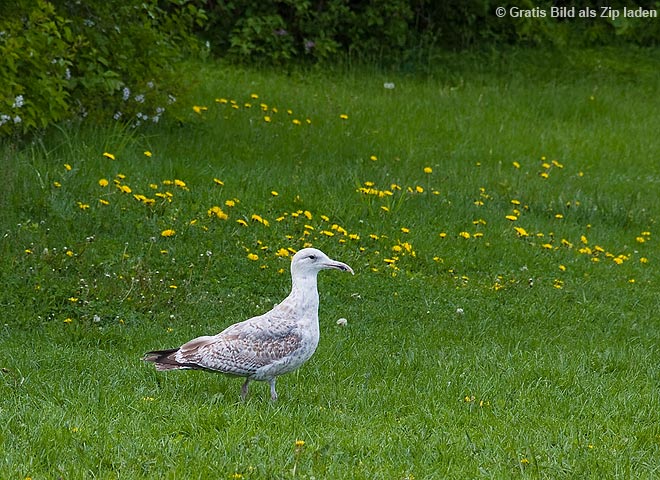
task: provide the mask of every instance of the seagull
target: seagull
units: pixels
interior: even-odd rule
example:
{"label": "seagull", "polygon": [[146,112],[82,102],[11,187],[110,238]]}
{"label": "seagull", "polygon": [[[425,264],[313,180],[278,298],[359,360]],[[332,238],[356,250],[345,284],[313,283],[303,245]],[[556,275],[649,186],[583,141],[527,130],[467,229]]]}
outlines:
{"label": "seagull", "polygon": [[270,385],[271,400],[276,401],[278,397],[275,386],[277,377],[297,369],[311,357],[317,348],[319,337],[317,273],[325,269],[336,269],[354,274],[352,268],[346,264],[331,259],[319,249],[305,248],[293,255],[291,266],[292,288],[287,298],[266,313],[232,325],[214,336],[202,336],[191,340],[178,348],[148,352],[143,356],[144,361],[154,363],[157,371],[195,369],[221,373],[245,378],[241,391],[241,397],[244,401],[248,393],[248,386],[251,381],[267,381]]}

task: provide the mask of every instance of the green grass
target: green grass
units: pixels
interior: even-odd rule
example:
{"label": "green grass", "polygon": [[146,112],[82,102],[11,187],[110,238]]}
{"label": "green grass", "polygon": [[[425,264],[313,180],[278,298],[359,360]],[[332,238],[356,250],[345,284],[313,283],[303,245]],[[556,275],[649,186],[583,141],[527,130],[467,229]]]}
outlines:
{"label": "green grass", "polygon": [[[275,72],[193,64],[182,80],[194,85],[189,119],[140,131],[116,127],[66,127],[19,149],[5,143],[0,151],[3,185],[0,195],[0,306],[0,470],[2,478],[383,478],[654,478],[659,474],[660,430],[657,420],[660,380],[658,262],[660,80],[657,75],[658,51],[601,50],[560,55],[521,51],[489,57],[449,58],[429,74],[390,73],[368,68],[328,72]],[[321,272],[321,344],[309,363],[278,381],[279,402],[271,405],[266,384],[253,385],[248,402],[239,402],[240,380],[198,372],[157,373],[139,360],[145,350],[172,347],[269,309],[289,292],[288,258],[276,255],[281,248],[299,249],[307,242],[355,268],[356,276]],[[212,206],[222,207],[226,220],[207,215]],[[349,319],[346,328],[335,325],[340,316]],[[214,99],[236,100],[237,109]],[[155,199],[150,207],[133,195]],[[209,108],[196,114],[193,105]]]}

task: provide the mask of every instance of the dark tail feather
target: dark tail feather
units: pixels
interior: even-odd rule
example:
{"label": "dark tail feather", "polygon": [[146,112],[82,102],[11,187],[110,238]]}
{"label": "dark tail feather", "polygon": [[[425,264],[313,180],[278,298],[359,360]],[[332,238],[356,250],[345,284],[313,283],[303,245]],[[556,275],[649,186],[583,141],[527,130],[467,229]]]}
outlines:
{"label": "dark tail feather", "polygon": [[186,363],[181,363],[175,360],[174,356],[179,349],[175,349],[161,350],[148,352],[143,356],[142,360],[148,362],[154,363],[157,371],[164,371],[180,369],[195,369],[200,367],[194,364]]}

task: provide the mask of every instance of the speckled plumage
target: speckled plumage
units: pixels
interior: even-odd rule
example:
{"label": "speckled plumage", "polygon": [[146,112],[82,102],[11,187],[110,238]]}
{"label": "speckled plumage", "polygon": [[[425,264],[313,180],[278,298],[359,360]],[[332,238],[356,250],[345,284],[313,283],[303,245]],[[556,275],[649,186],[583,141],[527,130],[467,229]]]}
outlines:
{"label": "speckled plumage", "polygon": [[315,351],[319,340],[317,273],[323,269],[337,269],[353,273],[352,269],[346,264],[332,260],[318,249],[306,248],[294,254],[291,265],[292,287],[290,295],[269,312],[230,326],[216,335],[198,337],[176,349],[147,352],[143,359],[155,363],[156,370],[200,369],[228,374],[246,378],[241,391],[242,398],[246,398],[249,381],[269,381],[272,401],[277,399],[275,384],[277,376],[293,371],[307,361]]}

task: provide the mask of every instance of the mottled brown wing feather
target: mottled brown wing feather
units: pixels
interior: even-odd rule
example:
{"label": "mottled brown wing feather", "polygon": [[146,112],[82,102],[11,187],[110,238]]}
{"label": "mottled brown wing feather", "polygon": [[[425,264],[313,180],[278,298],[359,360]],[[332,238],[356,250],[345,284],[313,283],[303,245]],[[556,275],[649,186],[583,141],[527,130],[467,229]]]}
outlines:
{"label": "mottled brown wing feather", "polygon": [[181,347],[176,357],[180,363],[193,363],[203,368],[241,376],[247,376],[253,374],[260,368],[289,355],[301,347],[302,337],[293,324],[278,322],[278,318],[259,317],[233,325],[214,337],[201,337],[192,340]]}

